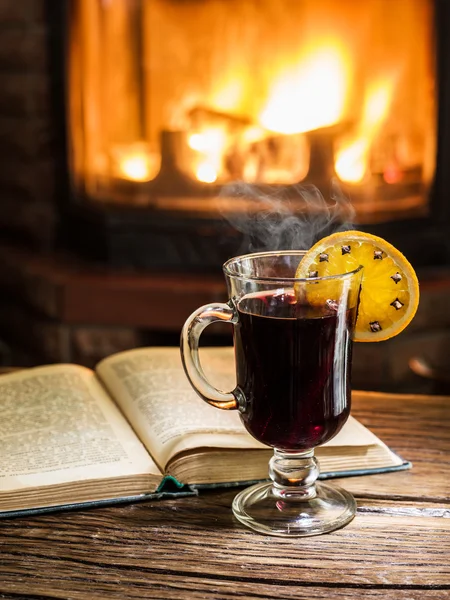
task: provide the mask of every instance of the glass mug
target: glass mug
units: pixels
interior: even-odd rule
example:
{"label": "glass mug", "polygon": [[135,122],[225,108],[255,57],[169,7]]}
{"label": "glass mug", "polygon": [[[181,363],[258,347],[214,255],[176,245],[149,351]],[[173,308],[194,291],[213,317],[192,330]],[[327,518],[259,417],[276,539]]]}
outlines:
{"label": "glass mug", "polygon": [[[295,274],[304,251],[275,251],[250,254],[229,259],[223,267],[230,299],[228,303],[213,303],[200,307],[187,320],[181,333],[181,355],[186,374],[192,386],[202,399],[215,407],[228,410],[237,409],[248,432],[256,439],[275,449],[269,464],[270,481],[256,484],[238,493],[233,502],[233,513],[240,522],[259,532],[281,536],[304,536],[321,534],[342,527],[354,517],[357,507],[352,496],[343,489],[318,481],[319,470],[314,448],[330,440],[342,428],[350,413],[350,385],[352,340],[358,305],[362,268],[333,277],[296,279]],[[199,337],[206,326],[217,321],[233,323],[237,386],[228,394],[217,389],[207,380],[199,361]]]}

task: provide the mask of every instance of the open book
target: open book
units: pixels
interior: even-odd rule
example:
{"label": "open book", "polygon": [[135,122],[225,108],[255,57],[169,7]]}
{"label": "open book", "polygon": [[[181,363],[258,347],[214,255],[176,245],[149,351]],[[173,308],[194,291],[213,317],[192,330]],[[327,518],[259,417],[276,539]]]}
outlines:
{"label": "open book", "polygon": [[[8,516],[23,510],[142,498],[150,494],[193,493],[201,486],[238,484],[268,478],[268,461],[273,451],[253,439],[241,424],[238,412],[215,409],[202,401],[190,387],[183,370],[178,348],[143,348],[116,354],[101,361],[93,371],[81,366],[64,364],[39,367],[0,376],[0,516]],[[367,473],[408,467],[373,434],[351,417],[340,433],[317,451],[323,477]],[[205,370],[217,387],[228,390],[234,387],[233,348],[209,348],[201,350],[201,359]]]}

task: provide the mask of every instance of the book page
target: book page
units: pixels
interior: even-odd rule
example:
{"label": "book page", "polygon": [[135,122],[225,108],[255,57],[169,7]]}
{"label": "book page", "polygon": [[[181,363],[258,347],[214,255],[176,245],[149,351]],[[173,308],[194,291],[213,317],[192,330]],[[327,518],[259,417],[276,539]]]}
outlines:
{"label": "book page", "polygon": [[[206,446],[213,447],[265,448],[245,431],[237,412],[218,409],[210,406],[197,395],[190,385],[183,371],[179,348],[156,347],[126,351],[103,360],[97,367],[97,373],[128,418],[133,427],[159,465],[163,470],[172,456],[182,451]],[[233,374],[234,366],[231,348],[207,348],[200,352],[203,368],[211,377],[211,381],[220,389],[228,391],[234,388]]]}
{"label": "book page", "polygon": [[161,479],[161,473],[93,372],[86,368],[73,365],[54,365],[29,369],[0,377],[0,492],[79,481],[131,476],[135,474],[147,474],[153,479]]}
{"label": "book page", "polygon": [[[254,449],[268,449],[247,433],[236,411],[226,411],[211,407],[200,398],[191,387],[184,372],[178,348],[163,348],[153,347],[123,352],[103,360],[97,367],[97,372],[130,421],[139,436],[163,471],[173,456],[183,451],[203,447]],[[233,348],[200,348],[200,357],[205,373],[218,388],[229,392],[235,385]],[[382,444],[377,437],[351,416],[342,430],[331,440],[320,449],[345,448]]]}

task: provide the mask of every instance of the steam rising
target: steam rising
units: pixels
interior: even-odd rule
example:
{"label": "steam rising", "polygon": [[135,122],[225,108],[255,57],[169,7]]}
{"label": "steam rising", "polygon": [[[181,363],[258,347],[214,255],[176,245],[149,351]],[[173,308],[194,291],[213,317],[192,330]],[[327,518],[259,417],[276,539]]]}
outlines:
{"label": "steam rising", "polygon": [[344,195],[336,182],[332,182],[330,200],[326,200],[315,185],[300,185],[268,190],[250,184],[238,182],[224,187],[218,200],[220,210],[225,219],[238,231],[244,234],[243,244],[250,251],[287,250],[302,250],[310,248],[317,240],[331,233],[350,229],[355,212],[350,202]]}

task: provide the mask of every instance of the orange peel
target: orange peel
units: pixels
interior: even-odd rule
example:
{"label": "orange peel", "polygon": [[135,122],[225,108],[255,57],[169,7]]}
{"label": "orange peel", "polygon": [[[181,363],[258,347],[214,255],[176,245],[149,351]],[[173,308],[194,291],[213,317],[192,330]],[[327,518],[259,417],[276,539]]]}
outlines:
{"label": "orange peel", "polygon": [[[379,237],[361,231],[345,231],[332,234],[319,241],[305,254],[296,271],[296,278],[309,278],[313,272],[315,277],[325,277],[350,272],[362,265],[363,269],[358,312],[354,336],[355,341],[363,342],[384,341],[398,334],[406,328],[416,313],[419,302],[419,284],[415,271],[404,255],[391,244]],[[332,291],[327,288],[333,285],[333,280],[325,281],[314,289],[314,302],[318,301],[317,294],[321,296],[320,300],[325,301]]]}

